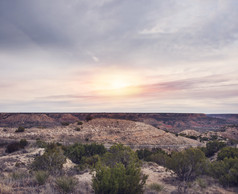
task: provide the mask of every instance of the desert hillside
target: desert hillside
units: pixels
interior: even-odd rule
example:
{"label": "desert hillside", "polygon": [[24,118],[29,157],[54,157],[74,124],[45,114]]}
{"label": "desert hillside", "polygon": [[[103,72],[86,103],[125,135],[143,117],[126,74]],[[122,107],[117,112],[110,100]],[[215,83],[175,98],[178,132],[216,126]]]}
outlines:
{"label": "desert hillside", "polygon": [[138,146],[142,145],[149,146],[171,147],[196,146],[200,144],[200,142],[187,138],[175,135],[164,131],[147,124],[140,122],[131,121],[118,119],[106,119],[100,118],[98,119],[94,119],[87,122],[82,122],[82,125],[78,125],[78,123],[73,123],[66,126],[57,126],[44,128],[34,127],[30,128],[26,128],[24,132],[18,133],[15,132],[17,128],[12,127],[10,128],[0,128],[0,139],[7,139],[18,140],[24,138],[28,140],[34,140],[39,139],[47,141],[72,142],[97,142],[107,144],[119,143],[131,145]]}
{"label": "desert hillside", "polygon": [[140,122],[130,121],[126,120],[112,119],[94,119],[85,123],[83,126],[81,133],[89,137],[93,141],[105,143],[117,143],[117,142],[125,144],[136,145],[159,145],[163,146],[184,145],[196,145],[200,144],[197,141],[175,135],[156,128],[150,125]]}

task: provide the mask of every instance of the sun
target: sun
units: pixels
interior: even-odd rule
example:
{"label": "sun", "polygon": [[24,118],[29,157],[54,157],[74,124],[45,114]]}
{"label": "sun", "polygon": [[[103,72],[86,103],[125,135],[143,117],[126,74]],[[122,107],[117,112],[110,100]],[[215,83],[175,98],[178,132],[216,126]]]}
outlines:
{"label": "sun", "polygon": [[135,94],[139,92],[138,83],[139,85],[139,78],[132,74],[131,74],[124,72],[118,72],[114,73],[106,73],[95,76],[95,77],[92,81],[92,86],[94,90],[98,95],[105,96],[129,96]]}
{"label": "sun", "polygon": [[114,76],[116,77],[109,80],[108,81],[108,86],[107,84],[108,89],[115,90],[125,88],[131,85],[132,84],[130,80],[125,78],[125,77],[118,76]]}

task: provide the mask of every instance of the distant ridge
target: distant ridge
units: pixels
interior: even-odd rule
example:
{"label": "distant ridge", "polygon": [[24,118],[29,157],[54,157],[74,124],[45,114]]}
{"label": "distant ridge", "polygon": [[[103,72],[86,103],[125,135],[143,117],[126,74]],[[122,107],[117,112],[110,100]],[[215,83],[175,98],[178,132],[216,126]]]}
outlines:
{"label": "distant ridge", "polygon": [[144,122],[145,123],[164,130],[168,130],[172,132],[179,132],[184,130],[191,129],[202,132],[207,131],[216,131],[227,125],[238,124],[238,114],[220,114],[186,113],[0,113],[0,127],[16,127],[20,126],[29,127],[43,126],[41,127],[58,126],[64,122],[73,123],[81,120],[85,120],[89,116],[93,118],[107,118],[128,120]]}

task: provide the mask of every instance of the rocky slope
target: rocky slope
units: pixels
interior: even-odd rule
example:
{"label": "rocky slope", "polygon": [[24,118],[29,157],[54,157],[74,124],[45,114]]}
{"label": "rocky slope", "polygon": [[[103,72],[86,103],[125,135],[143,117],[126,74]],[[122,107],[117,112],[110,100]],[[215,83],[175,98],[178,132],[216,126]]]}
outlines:
{"label": "rocky slope", "polygon": [[225,127],[223,132],[219,132],[219,135],[223,137],[231,139],[236,140],[238,141],[238,125],[234,125],[232,126],[227,126]]}
{"label": "rocky slope", "polygon": [[107,144],[119,143],[136,146],[145,146],[150,147],[158,146],[171,149],[179,147],[194,146],[200,145],[200,142],[187,138],[176,135],[156,128],[150,125],[140,122],[131,121],[118,119],[94,119],[88,122],[83,122],[83,125],[78,125],[77,122],[66,126],[60,126],[44,128],[38,128],[34,127],[25,129],[25,131],[21,133],[15,133],[16,128],[0,128],[0,139],[8,139],[17,140],[21,139],[34,140],[39,139],[47,141],[72,142],[97,142]]}
{"label": "rocky slope", "polygon": [[150,125],[141,122],[137,122],[125,120],[113,119],[94,119],[84,124],[81,132],[83,133],[93,141],[107,143],[120,143],[132,145],[162,145],[166,146],[181,145],[198,145],[199,143],[197,141],[175,135],[156,128]]}

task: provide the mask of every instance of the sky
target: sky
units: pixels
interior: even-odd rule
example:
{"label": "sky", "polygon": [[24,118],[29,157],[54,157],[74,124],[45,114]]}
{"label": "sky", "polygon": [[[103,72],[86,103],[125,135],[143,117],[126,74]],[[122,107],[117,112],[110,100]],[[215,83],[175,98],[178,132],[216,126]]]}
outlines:
{"label": "sky", "polygon": [[10,0],[0,0],[0,112],[167,112],[190,113],[238,113],[238,0],[106,0]]}

